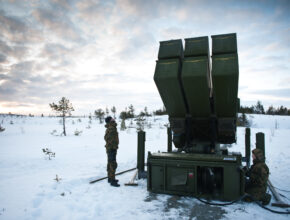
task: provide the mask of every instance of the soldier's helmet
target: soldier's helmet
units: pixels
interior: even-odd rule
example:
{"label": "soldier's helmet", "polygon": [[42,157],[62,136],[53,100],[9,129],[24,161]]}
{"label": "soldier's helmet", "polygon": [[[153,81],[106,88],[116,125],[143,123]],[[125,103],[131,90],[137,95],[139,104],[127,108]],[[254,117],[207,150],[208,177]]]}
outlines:
{"label": "soldier's helmet", "polygon": [[262,150],[261,149],[257,149],[257,148],[253,150],[252,151],[252,152],[256,157],[258,160],[263,161],[265,160],[264,154]]}
{"label": "soldier's helmet", "polygon": [[111,121],[112,117],[110,116],[106,117],[105,120],[106,124],[107,124]]}

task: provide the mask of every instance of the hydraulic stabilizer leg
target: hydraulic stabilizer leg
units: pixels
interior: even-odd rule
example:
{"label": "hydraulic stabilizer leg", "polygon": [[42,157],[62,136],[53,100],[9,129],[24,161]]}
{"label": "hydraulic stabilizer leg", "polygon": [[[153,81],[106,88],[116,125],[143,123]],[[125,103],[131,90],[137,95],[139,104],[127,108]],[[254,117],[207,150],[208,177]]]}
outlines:
{"label": "hydraulic stabilizer leg", "polygon": [[145,164],[145,134],[147,134],[143,131],[139,131],[138,134],[138,144],[137,149],[138,147],[137,160],[138,178],[146,178],[146,171],[144,170]]}
{"label": "hydraulic stabilizer leg", "polygon": [[186,115],[185,124],[186,140],[185,147],[184,151],[187,152],[189,151],[192,146],[192,142],[191,144],[193,138],[192,129],[192,119],[191,115]]}

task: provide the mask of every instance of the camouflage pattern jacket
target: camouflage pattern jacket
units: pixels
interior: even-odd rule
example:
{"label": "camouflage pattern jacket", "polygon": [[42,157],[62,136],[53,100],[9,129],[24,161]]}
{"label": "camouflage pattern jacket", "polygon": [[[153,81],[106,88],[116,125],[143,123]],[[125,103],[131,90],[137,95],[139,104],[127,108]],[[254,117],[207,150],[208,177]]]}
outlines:
{"label": "camouflage pattern jacket", "polygon": [[111,121],[111,122],[105,125],[106,129],[107,127],[104,138],[106,142],[106,144],[105,146],[107,150],[111,150],[118,149],[119,140],[118,135],[117,126],[116,122]]}
{"label": "camouflage pattern jacket", "polygon": [[267,165],[265,163],[263,159],[257,159],[257,158],[253,161],[253,165],[251,166],[249,174],[250,178],[250,187],[253,188],[259,189],[260,193],[265,193],[267,188],[267,183],[269,175],[269,169]]}

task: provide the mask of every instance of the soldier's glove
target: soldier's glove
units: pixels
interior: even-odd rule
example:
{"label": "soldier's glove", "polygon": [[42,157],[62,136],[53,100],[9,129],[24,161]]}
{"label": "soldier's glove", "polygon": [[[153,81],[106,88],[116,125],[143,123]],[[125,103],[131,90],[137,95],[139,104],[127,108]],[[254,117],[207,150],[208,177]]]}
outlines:
{"label": "soldier's glove", "polygon": [[249,176],[250,175],[249,168],[246,166],[242,167],[240,167],[241,171],[245,173],[245,176]]}

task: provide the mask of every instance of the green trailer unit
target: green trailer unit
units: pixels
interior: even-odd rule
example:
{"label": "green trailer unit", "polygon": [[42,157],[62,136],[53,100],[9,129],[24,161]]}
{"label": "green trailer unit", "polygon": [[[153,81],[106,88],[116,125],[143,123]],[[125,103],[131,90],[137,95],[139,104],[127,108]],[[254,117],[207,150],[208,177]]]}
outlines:
{"label": "green trailer unit", "polygon": [[147,186],[149,191],[157,193],[172,194],[188,196],[193,196],[210,197],[226,201],[238,199],[242,195],[244,194],[244,173],[240,170],[241,162],[241,155],[231,155],[199,154],[165,153],[150,153],[149,151],[147,163],[148,181]]}

